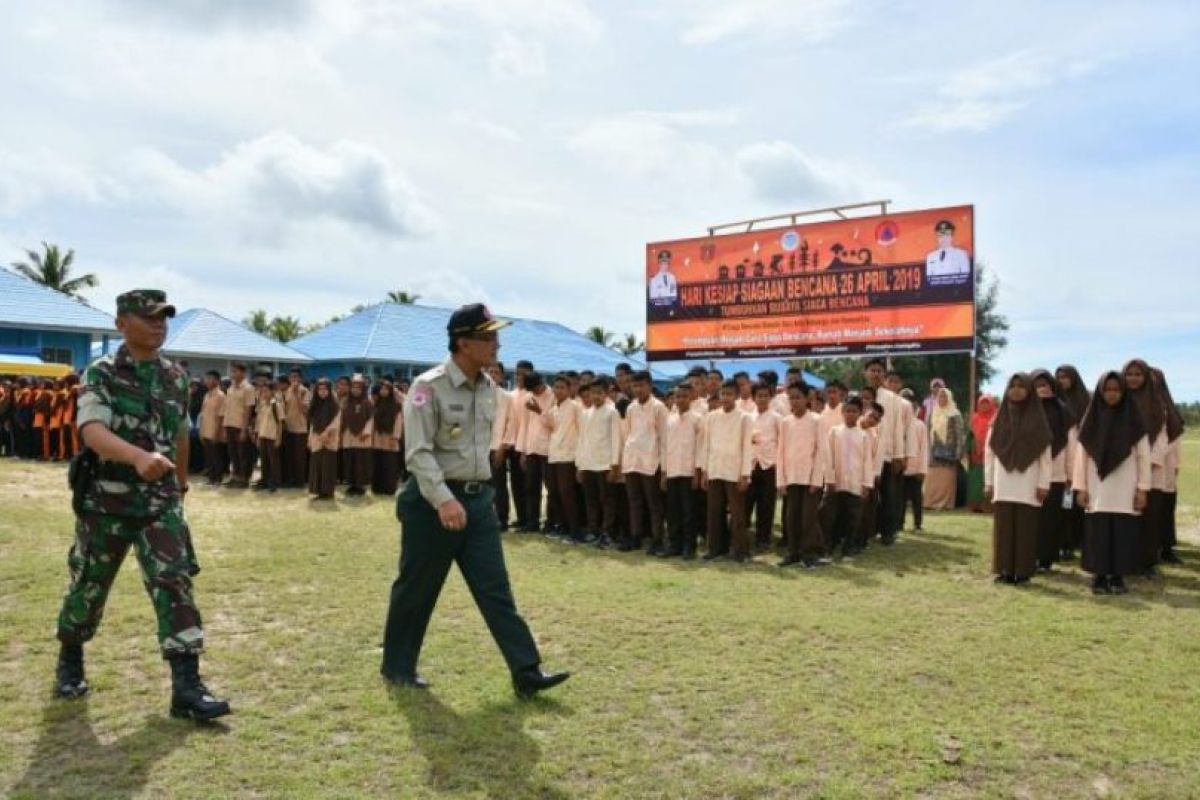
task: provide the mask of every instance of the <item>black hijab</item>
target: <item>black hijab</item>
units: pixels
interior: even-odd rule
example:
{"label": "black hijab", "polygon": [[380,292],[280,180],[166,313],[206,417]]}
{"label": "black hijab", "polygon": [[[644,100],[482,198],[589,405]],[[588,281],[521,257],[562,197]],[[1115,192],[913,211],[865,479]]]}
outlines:
{"label": "black hijab", "polygon": [[[333,393],[332,383],[326,378],[321,378],[316,382],[308,412],[308,419],[313,432],[319,434],[325,431],[338,415],[340,408],[336,398]],[[321,385],[325,385],[329,391],[323,399],[317,390]]]}
{"label": "black hijab", "polygon": [[[1141,439],[1146,436],[1146,426],[1134,400],[1125,383],[1124,372],[1108,371],[1100,378],[1080,426],[1079,441],[1085,451],[1096,464],[1099,476],[1103,480],[1120,466],[1130,455]],[[1109,406],[1103,399],[1104,386],[1111,379],[1115,379],[1121,388],[1121,399],[1115,407]]]}
{"label": "black hijab", "polygon": [[1152,374],[1158,390],[1160,398],[1163,402],[1165,414],[1165,423],[1168,441],[1173,442],[1183,434],[1185,427],[1183,418],[1178,408],[1174,402],[1163,372],[1160,368],[1153,367]]}
{"label": "black hijab", "polygon": [[1076,422],[1081,421],[1091,399],[1085,387],[1081,375],[1073,365],[1061,365],[1055,371],[1056,381],[1059,376],[1065,375],[1071,380],[1071,389],[1061,390],[1061,386],[1058,387],[1064,401]]}
{"label": "black hijab", "polygon": [[[1051,432],[1041,403],[1037,397],[1030,376],[1025,373],[1016,373],[1009,380],[998,412],[993,422],[990,443],[991,449],[1005,469],[1011,472],[1023,472],[1039,459],[1044,451],[1051,446]],[[1024,386],[1027,398],[1021,403],[1014,403],[1009,399],[1008,390],[1015,385]]]}
{"label": "black hijab", "polygon": [[1053,391],[1055,396],[1048,398],[1039,398],[1051,433],[1051,444],[1052,456],[1056,457],[1066,446],[1068,442],[1068,434],[1076,419],[1067,406],[1063,398],[1061,388],[1056,379],[1047,369],[1036,369],[1029,376],[1036,390],[1036,383],[1040,380],[1046,381]]}

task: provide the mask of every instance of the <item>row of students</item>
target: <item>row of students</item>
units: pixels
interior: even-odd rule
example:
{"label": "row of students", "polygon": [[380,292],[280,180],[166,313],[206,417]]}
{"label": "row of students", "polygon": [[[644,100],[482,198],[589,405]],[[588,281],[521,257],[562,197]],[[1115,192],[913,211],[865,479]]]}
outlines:
{"label": "row of students", "polygon": [[16,457],[29,460],[58,461],[69,460],[79,448],[78,432],[75,425],[78,397],[79,376],[69,375],[56,380],[23,378],[0,381],[0,456]]}
{"label": "row of students", "polygon": [[1026,584],[1038,569],[1045,570],[1075,546],[1076,529],[1081,528],[1082,567],[1093,576],[1092,589],[1096,594],[1127,592],[1125,579],[1132,575],[1153,575],[1159,562],[1177,563],[1174,516],[1183,422],[1162,372],[1135,358],[1121,370],[1104,372],[1085,404],[1077,370],[1062,366],[1055,375],[1043,370],[1012,375],[988,435],[985,450],[985,487],[994,504],[994,569],[998,583]]}
{"label": "row of students", "polygon": [[[498,389],[498,417],[493,439],[493,474],[502,526],[507,525],[511,495],[520,530],[556,533],[573,540],[630,550],[641,547],[656,555],[694,557],[702,540],[709,560],[727,556],[743,562],[769,545],[778,496],[784,496],[785,564],[814,564],[835,545],[847,556],[859,551],[877,532],[890,545],[899,529],[907,478],[919,483],[923,449],[912,441],[913,407],[899,395],[900,376],[887,373],[882,360],[871,360],[865,372],[871,388],[851,402],[841,400],[841,386],[830,386],[828,406],[818,393],[794,379],[782,393],[768,382],[745,389],[732,379],[711,393],[711,373],[696,369],[671,394],[670,407],[653,395],[649,373],[618,374],[616,381],[590,375],[559,374],[549,386],[527,361],[517,364],[517,389]],[[548,526],[540,529],[543,489]],[[492,376],[501,378],[504,367],[496,365]],[[754,413],[746,411],[746,399],[754,401]]]}
{"label": "row of students", "polygon": [[347,496],[364,495],[368,489],[378,494],[395,494],[404,471],[401,441],[403,436],[402,395],[393,382],[383,379],[370,388],[362,375],[337,380],[319,379],[311,390],[303,384],[298,370],[279,380],[260,374],[253,383],[247,380],[245,364],[234,364],[228,386],[215,371],[206,374],[206,389],[198,411],[198,426],[205,457],[205,470],[209,485],[247,489],[257,462],[260,478],[253,488],[273,492],[280,488],[306,487],[319,500],[331,499],[339,482],[347,485]]}

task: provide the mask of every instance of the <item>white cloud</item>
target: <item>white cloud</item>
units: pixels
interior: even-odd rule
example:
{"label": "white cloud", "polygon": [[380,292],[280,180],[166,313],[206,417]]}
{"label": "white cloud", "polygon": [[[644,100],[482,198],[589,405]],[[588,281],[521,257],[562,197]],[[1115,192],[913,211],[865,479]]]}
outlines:
{"label": "white cloud", "polygon": [[203,169],[191,170],[157,151],[147,150],[136,155],[130,167],[133,179],[145,179],[144,190],[151,191],[179,210],[235,222],[246,240],[263,244],[277,244],[295,229],[314,223],[337,223],[392,239],[418,238],[432,233],[437,223],[433,213],[404,176],[380,151],[359,142],[340,141],[323,148],[308,145],[290,134],[276,132],[234,146],[219,162]]}
{"label": "white cloud", "polygon": [[191,0],[114,0],[114,5],[127,11],[137,18],[156,18],[190,28],[207,29],[225,27],[245,27],[251,29],[280,26],[290,26],[307,19],[312,9],[312,0],[237,0],[233,1]]}
{"label": "white cloud", "polygon": [[937,133],[946,133],[958,131],[981,132],[994,128],[1007,120],[1030,103],[1028,98],[1040,90],[1064,81],[1077,79],[1091,72],[1100,63],[1095,59],[1077,58],[1024,49],[966,67],[951,74],[938,89],[939,99],[922,105],[900,123],[900,127],[921,129]]}
{"label": "white cloud", "polygon": [[513,144],[520,143],[523,139],[522,135],[514,128],[486,117],[470,112],[460,111],[451,116],[454,122],[468,129],[482,133],[491,138]]}
{"label": "white cloud", "polygon": [[53,199],[66,199],[88,203],[99,203],[105,201],[115,189],[94,175],[89,168],[43,148],[20,151],[7,148],[0,144],[0,216],[13,216]]}
{"label": "white cloud", "polygon": [[853,196],[854,190],[846,185],[839,185],[831,171],[804,154],[793,145],[787,142],[775,140],[754,143],[739,150],[734,158],[738,170],[751,184],[755,193],[764,200],[777,202],[803,201],[828,199],[840,188],[843,193]]}
{"label": "white cloud", "polygon": [[853,23],[852,4],[847,0],[708,0],[698,3],[689,2],[685,6],[688,18],[681,37],[685,45],[710,45],[737,38],[784,38],[794,42],[814,43],[826,40]]}
{"label": "white cloud", "polygon": [[729,175],[732,171],[729,159],[714,145],[692,138],[684,133],[687,128],[724,124],[727,112],[702,110],[677,112],[634,112],[598,118],[583,126],[571,136],[568,145],[571,150],[595,159],[602,168],[639,178],[676,180],[694,185],[705,184]]}
{"label": "white cloud", "polygon": [[544,47],[539,41],[521,38],[507,31],[500,34],[493,43],[490,61],[490,68],[493,75],[500,78],[536,78],[544,76],[546,72],[546,56]]}

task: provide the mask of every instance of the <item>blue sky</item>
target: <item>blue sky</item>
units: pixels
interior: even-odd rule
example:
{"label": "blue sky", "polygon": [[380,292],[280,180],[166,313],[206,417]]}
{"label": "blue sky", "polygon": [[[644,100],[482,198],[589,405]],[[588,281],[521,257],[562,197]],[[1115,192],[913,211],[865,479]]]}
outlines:
{"label": "blue sky", "polygon": [[104,284],[88,296],[101,307],[130,285],[162,284],[181,307],[206,306],[235,319],[254,307],[317,321],[402,287],[439,306],[483,298],[499,313],[642,332],[642,262],[644,242],[694,235],[715,222],[886,197],[899,209],[975,203],[979,255],[1001,280],[1001,307],[1013,324],[1002,371],[1074,361],[1088,379],[1136,354],[1166,369],[1178,398],[1200,399],[1200,376],[1189,357],[1200,342],[1200,272],[1189,262],[1200,220],[1200,6],[1186,2],[941,3],[828,0],[593,2],[586,0],[267,0],[221,3],[194,0],[82,0],[69,4],[0,2],[7,23],[0,31],[0,99],[9,112],[0,131],[0,259],[9,262],[43,239],[76,248],[81,268],[99,273]]}

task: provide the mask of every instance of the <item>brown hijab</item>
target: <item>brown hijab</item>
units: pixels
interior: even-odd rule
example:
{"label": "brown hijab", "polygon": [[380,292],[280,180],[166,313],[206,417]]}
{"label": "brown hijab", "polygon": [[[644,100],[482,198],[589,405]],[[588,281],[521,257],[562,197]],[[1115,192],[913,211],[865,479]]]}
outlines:
{"label": "brown hijab", "polygon": [[1081,376],[1077,369],[1072,365],[1061,365],[1056,370],[1055,375],[1056,379],[1064,375],[1070,379],[1071,389],[1063,390],[1059,387],[1061,396],[1071,413],[1073,418],[1076,422],[1081,421],[1090,401],[1090,396],[1086,389]]}
{"label": "brown hijab", "polygon": [[[1100,378],[1080,427],[1079,440],[1083,448],[1096,464],[1099,476],[1102,480],[1119,467],[1133,451],[1137,444],[1146,434],[1146,428],[1139,411],[1125,383],[1124,372],[1108,371]],[[1115,407],[1109,406],[1103,399],[1103,387],[1111,379],[1116,379],[1121,389],[1121,399]]]}
{"label": "brown hijab", "polygon": [[[351,382],[350,392],[345,399],[342,411],[342,423],[344,428],[354,435],[360,435],[365,428],[368,421],[372,419],[374,411],[372,402],[367,394],[365,381],[357,378]],[[360,390],[359,395],[355,395],[355,388]]]}
{"label": "brown hijab", "polygon": [[1144,376],[1143,384],[1138,390],[1129,389],[1125,380],[1126,388],[1138,408],[1152,444],[1164,427],[1166,414],[1164,405],[1150,367],[1143,359],[1132,359],[1122,369],[1122,377],[1132,368],[1140,369]]}
{"label": "brown hijab", "polygon": [[[374,423],[376,432],[383,433],[392,433],[395,428],[395,422],[401,408],[396,396],[394,385],[389,381],[383,380],[380,384],[380,390],[374,405]],[[387,395],[384,394],[383,389],[387,389]]]}
{"label": "brown hijab", "polygon": [[[313,394],[308,413],[308,418],[312,432],[319,434],[324,432],[333,422],[340,410],[337,400],[333,393],[332,383],[326,378],[321,378],[315,384]],[[317,389],[322,385],[326,386],[328,390],[327,396],[323,398],[319,396]]]}
{"label": "brown hijab", "polygon": [[1185,426],[1183,418],[1174,401],[1162,370],[1158,368],[1152,368],[1153,377],[1165,408],[1165,424],[1167,432],[1168,441],[1173,442],[1179,438],[1184,431]]}
{"label": "brown hijab", "polygon": [[[1044,451],[1051,446],[1051,433],[1042,405],[1038,400],[1030,376],[1025,373],[1016,373],[1009,380],[1000,408],[992,425],[991,448],[1004,468],[1011,472],[1023,472],[1039,459]],[[1013,403],[1008,396],[1008,390],[1016,385],[1023,386],[1026,391],[1026,399],[1020,403]]]}
{"label": "brown hijab", "polygon": [[1054,396],[1050,398],[1039,398],[1051,432],[1051,446],[1052,456],[1056,457],[1066,446],[1068,442],[1068,434],[1076,419],[1067,406],[1063,398],[1061,388],[1056,379],[1047,369],[1036,369],[1030,375],[1030,379],[1035,385],[1040,380],[1046,381],[1053,391]]}

